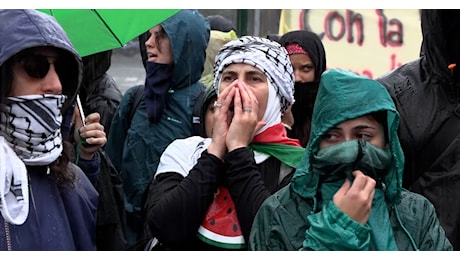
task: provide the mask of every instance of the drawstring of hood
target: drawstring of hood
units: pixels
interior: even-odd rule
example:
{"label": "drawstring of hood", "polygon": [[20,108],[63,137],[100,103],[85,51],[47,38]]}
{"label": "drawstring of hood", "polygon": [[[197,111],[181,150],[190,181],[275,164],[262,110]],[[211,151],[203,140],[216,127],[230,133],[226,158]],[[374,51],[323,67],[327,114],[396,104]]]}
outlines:
{"label": "drawstring of hood", "polygon": [[406,234],[410,241],[415,251],[419,251],[419,249],[416,244],[412,236],[408,230],[406,228],[402,222],[402,221],[399,215],[399,212],[396,206],[393,205],[392,208],[394,210],[396,218],[397,218],[398,222],[403,230]]}

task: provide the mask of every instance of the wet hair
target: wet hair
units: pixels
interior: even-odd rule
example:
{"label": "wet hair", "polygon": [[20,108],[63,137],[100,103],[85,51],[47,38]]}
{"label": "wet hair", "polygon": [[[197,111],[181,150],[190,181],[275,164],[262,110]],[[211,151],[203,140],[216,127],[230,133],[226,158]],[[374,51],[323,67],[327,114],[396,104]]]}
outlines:
{"label": "wet hair", "polygon": [[[168,36],[166,32],[163,27],[163,26],[160,25],[160,30],[154,35],[155,39],[156,48],[161,52],[161,44],[160,44],[163,39],[168,38]],[[145,46],[145,42],[152,36],[149,29],[149,31],[146,32],[144,44]]]}
{"label": "wet hair", "polygon": [[70,168],[71,156],[73,152],[73,145],[69,142],[63,139],[63,151],[59,157],[53,162],[49,165],[50,169],[50,173],[57,181],[58,185],[63,186],[69,186],[73,188],[76,177],[75,172]]}

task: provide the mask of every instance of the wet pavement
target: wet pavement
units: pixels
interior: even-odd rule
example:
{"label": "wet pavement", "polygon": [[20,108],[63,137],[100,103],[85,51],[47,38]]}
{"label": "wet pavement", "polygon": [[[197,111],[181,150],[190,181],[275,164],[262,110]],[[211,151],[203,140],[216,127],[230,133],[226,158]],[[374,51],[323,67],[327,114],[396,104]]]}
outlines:
{"label": "wet pavement", "polygon": [[123,48],[114,50],[112,55],[112,59],[111,66],[108,72],[114,79],[117,83],[122,93],[124,94],[128,88],[132,87],[137,85],[144,84],[145,76],[145,70],[142,64],[139,48],[134,47],[130,45]]}

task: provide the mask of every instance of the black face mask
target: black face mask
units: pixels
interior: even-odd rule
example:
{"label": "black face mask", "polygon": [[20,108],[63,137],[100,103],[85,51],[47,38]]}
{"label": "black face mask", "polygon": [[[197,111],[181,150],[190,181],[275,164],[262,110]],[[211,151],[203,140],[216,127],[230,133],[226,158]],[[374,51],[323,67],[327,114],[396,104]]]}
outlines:
{"label": "black face mask", "polygon": [[319,82],[308,82],[304,83],[296,82],[294,86],[294,94],[295,102],[292,107],[291,110],[296,124],[303,124],[307,118],[311,118],[313,112],[313,108],[319,86]]}
{"label": "black face mask", "polygon": [[460,64],[460,37],[458,33],[458,29],[460,28],[460,17],[459,19],[460,11],[458,10],[443,10],[439,12],[442,14],[442,28],[443,32],[446,51],[449,53],[448,62],[457,64],[457,71]]}

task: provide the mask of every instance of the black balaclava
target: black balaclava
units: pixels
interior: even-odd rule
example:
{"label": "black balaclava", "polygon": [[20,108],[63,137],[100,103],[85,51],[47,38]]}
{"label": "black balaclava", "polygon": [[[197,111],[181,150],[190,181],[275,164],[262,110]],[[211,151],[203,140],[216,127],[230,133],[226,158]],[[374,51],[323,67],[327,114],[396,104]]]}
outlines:
{"label": "black balaclava", "polygon": [[292,105],[291,110],[294,120],[294,124],[292,130],[293,138],[298,138],[301,142],[301,143],[304,148],[309,137],[310,127],[310,123],[313,111],[314,104],[318,90],[319,86],[319,82],[295,82],[294,89],[294,93],[295,103]]}
{"label": "black balaclava", "polygon": [[295,30],[282,35],[279,41],[281,45],[285,47],[292,44],[298,44],[309,56],[315,67],[315,77],[314,82],[295,82],[294,93],[295,102],[291,108],[291,110],[294,120],[294,124],[291,131],[288,133],[289,137],[299,139],[303,147],[305,147],[309,138],[310,128],[310,123],[313,111],[313,107],[319,86],[319,82],[321,75],[326,69],[326,54],[321,39],[313,32],[305,30]]}
{"label": "black balaclava", "polygon": [[459,32],[460,24],[460,10],[451,9],[442,10],[442,28],[444,37],[444,41],[446,45],[445,47],[449,54],[447,62],[450,64],[456,64],[455,68],[453,69],[454,75],[457,79],[460,77],[460,36]]}

